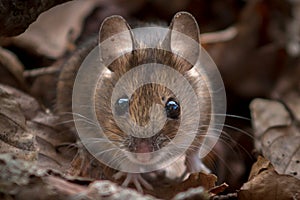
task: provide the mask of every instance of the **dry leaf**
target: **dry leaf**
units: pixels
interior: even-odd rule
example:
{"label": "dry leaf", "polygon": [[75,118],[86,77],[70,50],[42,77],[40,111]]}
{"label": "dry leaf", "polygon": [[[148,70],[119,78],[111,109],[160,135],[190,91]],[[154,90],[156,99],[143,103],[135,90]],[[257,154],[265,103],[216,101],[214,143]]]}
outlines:
{"label": "dry leaf", "polygon": [[[157,172],[148,174],[144,174],[145,179],[153,186],[154,190],[144,190],[144,194],[149,194],[156,197],[164,199],[169,199],[173,197],[178,193],[187,191],[190,188],[197,188],[202,187],[205,191],[205,195],[211,189],[216,192],[221,192],[228,187],[222,185],[219,187],[215,185],[217,178],[216,176],[212,174],[197,173],[191,174],[185,181],[181,181],[177,178],[180,174],[175,177],[168,173],[168,171],[164,171],[161,173]],[[111,177],[116,173],[116,171],[100,163],[96,160],[85,150],[80,147],[79,152],[75,158],[72,162],[72,167],[69,168],[69,173],[76,176],[80,175],[87,178],[96,179],[108,179],[122,185],[123,179],[115,180]],[[218,194],[212,192],[211,196]],[[165,170],[173,170],[172,168],[168,168]],[[133,188],[136,188],[132,185],[129,185]],[[192,193],[194,194],[195,190]]]}
{"label": "dry leaf", "polygon": [[[7,200],[16,199],[14,200],[33,199],[95,199],[95,200],[99,199],[118,200],[130,198],[133,199],[155,199],[154,197],[142,195],[130,189],[124,189],[109,181],[96,181],[92,183],[88,187],[84,185],[90,183],[79,179],[75,179],[71,177],[64,177],[60,174],[41,169],[36,166],[34,162],[28,162],[19,160],[8,154],[0,154],[0,177],[1,199]],[[77,183],[72,183],[73,180]]]}
{"label": "dry leaf", "polygon": [[[21,199],[22,195],[19,194],[24,194],[25,190],[19,190],[25,186],[29,186],[26,191],[30,190],[30,185],[34,182],[38,183],[37,182],[40,180],[35,180],[30,176],[39,174],[40,176],[46,174],[46,172],[42,170],[40,171],[34,166],[34,162],[25,162],[27,161],[17,159],[10,154],[0,154],[0,184],[1,192],[7,195],[7,196],[11,195],[15,196],[15,199]],[[30,196],[28,194],[25,196],[23,196],[23,199]],[[37,194],[29,194],[32,195],[39,195]]]}
{"label": "dry leaf", "polygon": [[77,0],[60,5],[47,11],[43,13],[38,17],[37,21],[30,25],[30,27],[22,34],[12,39],[13,44],[20,47],[25,48],[29,51],[39,55],[43,55],[50,58],[57,58],[63,55],[66,50],[67,50],[69,45],[74,42],[79,35],[81,31],[83,25],[84,19],[95,7],[95,6],[101,2],[101,0],[95,0],[83,1]]}
{"label": "dry leaf", "polygon": [[13,0],[11,1],[1,1],[0,4],[0,36],[13,36],[17,35],[21,33],[34,21],[35,21],[39,14],[48,9],[56,5],[68,1],[66,0],[50,0],[28,1],[23,1]]}
{"label": "dry leaf", "polygon": [[210,198],[209,194],[205,191],[203,187],[198,187],[196,188],[190,188],[188,191],[179,193],[173,198],[171,199],[176,200],[194,200],[209,200]]}
{"label": "dry leaf", "polygon": [[250,178],[252,178],[248,182],[243,185],[238,193],[239,200],[269,200],[280,199],[284,200],[289,199],[294,200],[300,199],[300,180],[288,175],[279,175],[269,163],[269,161],[259,156],[257,163],[253,166]]}
{"label": "dry leaf", "polygon": [[6,86],[0,84],[0,89],[2,90],[11,96],[13,96],[14,99],[18,104],[21,110],[22,114],[23,115],[24,115],[26,119],[31,119],[35,117],[41,110],[41,108],[38,102],[32,97],[14,88],[7,86]]}
{"label": "dry leaf", "polygon": [[266,170],[273,169],[273,167],[271,163],[269,162],[271,161],[269,161],[264,158],[260,156],[259,155],[257,161],[253,164],[251,170],[248,180],[252,180],[255,176],[259,175],[263,170]]}
{"label": "dry leaf", "polygon": [[253,123],[255,128],[256,146],[261,148],[263,155],[270,160],[274,167],[277,172],[281,174],[285,174],[292,175],[300,179],[300,129],[296,121],[293,124],[288,112],[282,104],[276,101],[257,99],[251,103],[251,111],[253,119]]}
{"label": "dry leaf", "polygon": [[[177,193],[187,191],[185,192],[187,193],[183,195],[187,195],[191,192],[194,195],[199,194],[197,195],[202,195],[207,193],[207,191],[215,187],[215,184],[217,180],[216,176],[212,174],[205,174],[200,172],[200,173],[191,174],[188,178],[188,179],[182,182],[178,182],[177,180],[166,180],[166,177],[158,177],[155,181],[155,179],[151,182],[155,190],[151,191],[144,191],[149,194],[150,194],[159,198],[168,199],[174,197]],[[191,189],[192,188],[196,188],[192,192],[187,190]],[[203,188],[205,192],[203,194]]]}
{"label": "dry leaf", "polygon": [[289,114],[282,103],[275,101],[263,99],[257,99],[253,100],[250,105],[251,112],[252,118],[252,124],[254,129],[255,139],[255,143],[256,149],[260,151],[261,149],[261,138],[266,130],[271,127],[274,126],[287,125],[291,123],[291,119]]}
{"label": "dry leaf", "polygon": [[19,104],[16,100],[16,98],[8,93],[0,87],[0,131],[1,129],[0,136],[0,153],[14,153],[17,157],[22,158],[28,160],[37,160],[37,148],[35,140],[35,136],[33,132],[27,127],[24,114],[23,114]]}
{"label": "dry leaf", "polygon": [[222,184],[218,186],[216,186],[210,189],[209,192],[210,193],[214,195],[224,192],[226,188],[227,189],[229,186],[229,185],[225,183]]}
{"label": "dry leaf", "polygon": [[72,148],[72,144],[76,141],[74,135],[68,131],[56,129],[55,124],[57,122],[57,118],[49,113],[44,112],[35,99],[28,95],[11,87],[0,85],[0,123],[1,137],[0,135],[1,142],[0,151],[3,153],[13,153],[18,157],[28,160],[38,160],[38,166],[49,169],[58,169],[66,172],[76,152],[76,148]]}
{"label": "dry leaf", "polygon": [[[251,112],[253,121],[253,129],[254,127],[256,133],[262,134],[264,132],[270,127],[274,126],[287,125],[291,124],[291,120],[290,115],[286,109],[285,108],[283,104],[277,101],[262,99],[257,98],[252,101],[250,105]],[[261,137],[261,135],[256,135],[256,137]]]}
{"label": "dry leaf", "polygon": [[109,181],[95,181],[89,185],[88,190],[86,193],[86,196],[92,199],[99,200],[105,199],[110,200],[134,199],[141,200],[145,199],[148,200],[153,200],[157,199],[153,197],[148,195],[143,195],[131,189],[121,188],[121,187],[116,185],[116,184]]}
{"label": "dry leaf", "polygon": [[290,126],[284,127],[274,127],[267,130],[264,134],[262,138],[262,145],[263,155],[269,159],[274,166],[275,170],[280,174],[285,174],[292,175],[300,179],[300,129],[294,125]]}

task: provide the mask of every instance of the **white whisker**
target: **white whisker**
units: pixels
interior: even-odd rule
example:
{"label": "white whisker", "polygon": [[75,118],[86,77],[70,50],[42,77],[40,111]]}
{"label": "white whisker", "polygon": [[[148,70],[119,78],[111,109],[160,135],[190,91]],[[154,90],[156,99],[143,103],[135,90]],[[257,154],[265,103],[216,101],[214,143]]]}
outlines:
{"label": "white whisker", "polygon": [[234,118],[241,119],[249,121],[251,121],[251,119],[243,116],[241,116],[230,114],[224,114],[214,113],[212,114],[208,114],[206,115],[219,116],[231,117]]}

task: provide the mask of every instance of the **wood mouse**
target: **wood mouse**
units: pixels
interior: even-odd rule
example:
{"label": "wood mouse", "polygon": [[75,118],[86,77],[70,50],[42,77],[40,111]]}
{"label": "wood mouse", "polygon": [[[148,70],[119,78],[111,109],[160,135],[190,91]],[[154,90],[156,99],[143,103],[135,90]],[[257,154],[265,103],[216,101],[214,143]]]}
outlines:
{"label": "wood mouse", "polygon": [[[99,59],[97,65],[103,65],[102,75],[97,76],[98,71],[93,73],[97,79],[93,87],[93,91],[88,99],[93,103],[92,107],[95,113],[95,121],[101,127],[102,135],[100,139],[95,136],[90,137],[88,141],[82,148],[91,145],[94,149],[100,147],[94,152],[88,150],[94,157],[101,156],[100,161],[106,166],[120,171],[114,174],[113,179],[119,179],[125,175],[123,186],[133,184],[140,192],[143,188],[152,189],[151,184],[143,178],[143,173],[162,169],[171,163],[183,153],[185,157],[186,171],[191,172],[203,171],[209,174],[210,170],[202,163],[199,153],[200,148],[205,148],[204,139],[208,132],[209,127],[214,119],[214,109],[209,79],[207,74],[195,67],[199,62],[201,55],[200,34],[197,22],[192,15],[186,12],[179,12],[174,17],[169,27],[163,28],[153,25],[147,29],[132,29],[122,16],[112,16],[105,19],[100,28],[98,38],[90,40],[84,47],[79,49],[64,65],[60,74],[57,90],[57,113],[73,113],[74,120],[82,119],[87,122],[86,117],[79,116],[78,112],[74,112],[78,106],[83,105],[82,100],[74,99],[75,87],[81,85],[75,81],[78,77],[79,71],[83,80],[92,78],[80,70],[86,56],[97,46]],[[73,120],[73,117],[62,117],[60,121]],[[84,89],[81,89],[79,95],[86,96]],[[84,133],[79,133],[79,142]],[[83,88],[90,87],[87,83]]]}

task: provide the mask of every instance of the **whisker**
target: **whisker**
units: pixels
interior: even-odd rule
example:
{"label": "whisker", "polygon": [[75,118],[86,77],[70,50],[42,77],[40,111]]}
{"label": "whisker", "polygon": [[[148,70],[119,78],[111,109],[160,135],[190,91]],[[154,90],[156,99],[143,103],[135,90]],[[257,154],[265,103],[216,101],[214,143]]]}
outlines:
{"label": "whisker", "polygon": [[[118,150],[117,148],[111,148],[106,150],[105,150],[97,153],[93,155],[92,154],[92,158],[89,162],[90,165],[94,160],[100,161],[98,160],[100,155],[100,158],[102,154],[112,151],[117,149]],[[117,159],[115,157],[114,155],[114,159]],[[104,163],[105,165],[107,164],[105,163]],[[109,164],[108,162],[107,165]]]}
{"label": "whisker", "polygon": [[248,120],[246,121],[251,121],[251,119],[247,117],[230,114],[226,114],[214,113],[212,114],[206,114],[209,115],[222,116],[235,118],[239,119]]}
{"label": "whisker", "polygon": [[211,164],[213,168],[212,169],[216,172],[217,172],[218,164],[216,163],[220,162],[224,165],[227,170],[228,168],[228,171],[232,174],[234,174],[234,172],[231,168],[227,163],[228,162],[214,150],[213,149],[212,154],[216,156],[217,159],[214,159],[211,154],[207,154],[209,155],[204,159],[209,159],[210,166]]}
{"label": "whisker", "polygon": [[[255,139],[253,135],[250,133],[246,131],[230,125],[226,124],[214,124],[217,125],[221,125],[225,127],[229,128],[233,130],[235,130],[239,132],[243,133],[249,137],[254,140]],[[203,125],[200,127],[209,127],[209,125]]]}
{"label": "whisker", "polygon": [[236,127],[226,124],[224,124],[224,127],[230,128],[239,132],[243,133],[250,138],[254,140],[255,139],[253,135],[251,133]]}
{"label": "whisker", "polygon": [[[223,140],[224,138],[229,140],[227,141],[235,141],[230,134],[223,130],[222,129],[210,128],[210,130],[215,131],[219,131],[223,134],[218,135],[220,136],[214,135],[203,135],[203,137],[207,137],[219,139],[219,141],[220,141],[225,144],[228,148],[230,148],[231,151],[235,152],[235,151],[230,143],[225,140]],[[245,152],[249,158],[251,158],[251,154],[241,145],[239,143],[235,142],[235,144]],[[249,136],[247,133],[246,135],[252,138],[254,138],[253,136]],[[239,128],[238,130],[240,130]]]}
{"label": "whisker", "polygon": [[[233,174],[234,172],[233,171],[229,166],[225,160],[220,156],[219,156],[217,151],[213,149],[212,148],[210,152],[212,152],[215,156],[216,154],[216,156],[225,166],[230,172],[231,173]],[[209,149],[211,147],[206,147],[204,144],[203,148]],[[218,165],[214,164],[215,169],[216,171],[217,166]],[[215,161],[212,162],[215,163]]]}

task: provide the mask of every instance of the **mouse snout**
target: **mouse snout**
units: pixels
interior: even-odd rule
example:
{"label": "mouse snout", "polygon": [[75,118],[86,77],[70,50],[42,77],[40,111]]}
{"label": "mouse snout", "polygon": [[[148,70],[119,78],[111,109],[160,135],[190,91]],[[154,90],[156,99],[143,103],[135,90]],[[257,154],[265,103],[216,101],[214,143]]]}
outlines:
{"label": "mouse snout", "polygon": [[153,144],[153,139],[151,138],[145,138],[131,137],[131,143],[129,148],[132,152],[137,153],[147,153],[154,152],[155,150]]}

